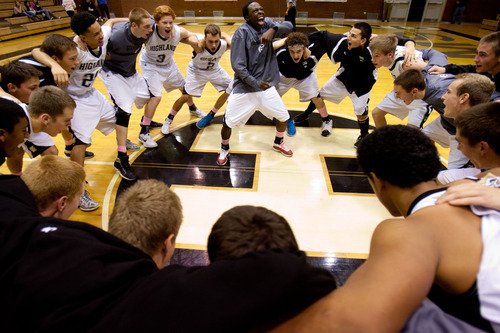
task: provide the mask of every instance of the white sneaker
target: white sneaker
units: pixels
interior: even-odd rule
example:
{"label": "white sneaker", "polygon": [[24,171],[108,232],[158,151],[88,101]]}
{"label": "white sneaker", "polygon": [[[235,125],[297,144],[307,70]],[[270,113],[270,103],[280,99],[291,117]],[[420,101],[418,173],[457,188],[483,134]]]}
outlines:
{"label": "white sneaker", "polygon": [[135,151],[140,149],[140,146],[137,144],[133,142],[128,139],[127,138],[126,146],[127,150],[131,151]]}
{"label": "white sneaker", "polygon": [[323,121],[321,125],[321,135],[325,137],[328,137],[331,133],[332,132],[333,120],[331,119],[330,118],[327,122]]}
{"label": "white sneaker", "polygon": [[161,133],[165,135],[169,134],[170,130],[170,128],[172,121],[171,119],[167,117],[165,120],[161,129]]}
{"label": "white sneaker", "polygon": [[201,110],[198,108],[197,107],[195,111],[191,111],[190,109],[190,115],[195,117],[202,118],[206,116],[206,113],[205,113]]}
{"label": "white sneaker", "polygon": [[226,164],[230,155],[229,150],[221,149],[218,156],[217,161],[217,165],[218,165],[222,166]]}
{"label": "white sneaker", "polygon": [[82,211],[87,212],[93,211],[97,209],[99,207],[99,203],[94,200],[90,198],[88,191],[85,190],[84,195],[80,198],[80,202],[79,207]]}
{"label": "white sneaker", "polygon": [[141,133],[140,135],[139,133],[138,141],[142,143],[144,147],[149,148],[155,148],[159,145],[151,138],[150,133]]}

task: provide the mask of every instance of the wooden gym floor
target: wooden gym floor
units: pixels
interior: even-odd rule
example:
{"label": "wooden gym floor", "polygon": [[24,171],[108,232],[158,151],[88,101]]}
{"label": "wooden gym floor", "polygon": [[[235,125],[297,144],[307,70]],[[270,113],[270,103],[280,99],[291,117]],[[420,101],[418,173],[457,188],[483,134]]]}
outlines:
{"label": "wooden gym floor", "polygon": [[[326,102],[329,113],[335,117],[333,134],[327,138],[320,136],[320,114],[314,113],[309,123],[298,125],[295,137],[286,137],[287,144],[294,152],[294,156],[289,159],[271,150],[275,130],[271,122],[257,112],[247,126],[234,130],[231,140],[231,159],[228,165],[219,168],[215,163],[220,145],[221,116],[226,108],[220,110],[213,124],[200,131],[194,124],[199,119],[190,117],[187,106],[183,107],[173,122],[173,133],[164,137],[157,128],[150,132],[160,146],[154,149],[142,149],[130,155],[132,167],[139,179],[154,178],[161,179],[171,186],[182,200],[185,218],[177,239],[177,250],[172,262],[189,265],[206,263],[205,246],[212,225],[222,212],[236,205],[250,204],[264,206],[282,215],[290,222],[301,248],[308,253],[312,262],[330,269],[341,283],[367,256],[371,234],[376,225],[389,215],[371,192],[367,181],[358,170],[353,144],[359,133],[350,100],[346,99],[338,105]],[[415,40],[418,48],[434,48],[448,55],[449,63],[472,64],[478,40],[492,31],[480,29],[478,24],[437,24],[369,22],[375,34],[389,32]],[[85,162],[89,193],[101,205],[98,210],[88,213],[77,210],[70,219],[89,223],[106,229],[117,193],[130,184],[122,180],[113,167],[116,156],[116,143],[114,133],[106,137],[95,131],[90,149],[96,156]],[[45,33],[0,43],[0,64],[4,64],[40,45]],[[210,18],[186,21],[181,18],[175,22],[193,32],[202,33],[206,23],[218,23],[223,31],[232,34],[242,21]],[[311,21],[298,21],[298,31],[327,30],[336,33],[345,33],[353,22]],[[383,68],[378,71],[378,79],[371,93],[370,110],[374,108],[392,88],[392,79],[388,71]],[[163,122],[180,93],[175,91],[164,95],[154,117],[154,121]],[[316,70],[320,88],[334,73],[338,67],[323,56]],[[210,111],[219,94],[208,84],[201,98],[195,99],[196,105],[205,112]],[[293,117],[306,108],[308,104],[299,102],[297,91],[289,91],[283,98]],[[191,57],[191,49],[180,43],[173,57],[184,74]],[[134,109],[129,126],[129,138],[136,143],[142,110]],[[227,52],[219,63],[232,75],[229,57]],[[62,137],[56,137],[55,141],[61,155],[64,148]],[[107,96],[104,84],[98,79],[95,86]],[[388,122],[392,124],[402,123],[396,118],[388,116]],[[447,151],[440,149],[444,165],[446,165]],[[73,36],[69,28],[56,33]],[[0,173],[9,173],[5,164],[0,169]],[[434,112],[429,121],[437,117]]]}

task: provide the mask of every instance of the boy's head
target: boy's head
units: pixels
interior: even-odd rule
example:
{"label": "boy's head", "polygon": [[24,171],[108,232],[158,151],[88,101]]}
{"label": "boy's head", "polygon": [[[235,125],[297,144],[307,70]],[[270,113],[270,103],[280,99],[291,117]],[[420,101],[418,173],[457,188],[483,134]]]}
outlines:
{"label": "boy's head", "polygon": [[493,75],[500,73],[500,32],[493,32],[483,37],[480,41],[476,51],[476,55],[474,61],[476,64],[476,73],[482,73],[487,72]]}
{"label": "boy's head", "polygon": [[72,73],[79,63],[77,49],[77,45],[68,37],[56,34],[52,34],[46,36],[40,48],[40,50],[48,55],[58,63],[68,74]]}
{"label": "boy's head", "polygon": [[214,225],[209,236],[208,241],[207,248],[210,261],[239,258],[250,252],[255,252],[273,249],[282,249],[288,252],[295,252],[299,250],[297,242],[289,225],[283,217],[263,207],[247,206],[237,206],[223,213]]}
{"label": "boy's head", "polygon": [[29,115],[33,122],[38,122],[41,126],[41,131],[45,132],[54,137],[69,126],[70,126],[76,104],[70,96],[60,88],[53,86],[45,86],[33,92],[30,97],[28,108]]}
{"label": "boy's head", "polygon": [[455,125],[457,129],[456,138],[458,142],[458,149],[478,168],[485,168],[500,167],[498,164],[491,164],[493,160],[497,162],[500,155],[500,103],[496,102],[490,102],[477,105],[461,112],[455,120]]}
{"label": "boy's head", "polygon": [[156,7],[156,8],[153,14],[154,19],[157,25],[159,33],[165,38],[172,38],[172,31],[174,28],[174,22],[176,15],[173,9],[169,6],[163,5]]}
{"label": "boy's head", "polygon": [[259,3],[255,1],[249,1],[243,6],[242,11],[243,17],[247,23],[257,30],[259,30],[264,27],[265,21],[265,15],[263,7]]}
{"label": "boy's head", "polygon": [[158,267],[162,268],[172,256],[175,248],[175,240],[183,219],[182,206],[179,198],[165,183],[152,179],[147,180],[141,180],[126,190],[118,197],[109,222],[109,232],[141,250],[153,258]]}
{"label": "boy's head", "polygon": [[1,163],[3,162],[3,158],[13,156],[17,151],[19,145],[23,143],[25,139],[29,136],[27,126],[28,128],[28,120],[24,111],[17,103],[4,98],[0,98],[0,157],[2,157]]}
{"label": "boy's head", "polygon": [[1,80],[0,84],[3,90],[15,97],[24,103],[28,103],[31,93],[35,90],[39,88],[40,82],[39,77],[42,76],[42,72],[38,70],[34,67],[21,61],[15,60],[3,66],[0,71],[1,75]]}
{"label": "boy's head", "polygon": [[220,28],[218,25],[214,24],[208,24],[205,28],[204,32],[205,38],[205,47],[211,52],[215,52],[218,48],[220,44],[221,32]]}
{"label": "boy's head", "polygon": [[395,53],[398,42],[397,37],[393,34],[382,34],[375,37],[370,40],[370,48],[372,55],[372,62],[376,68],[387,67],[391,65],[394,58]]}
{"label": "boy's head", "polygon": [[463,73],[456,76],[456,79],[449,85],[445,94],[441,98],[445,106],[444,112],[444,116],[455,119],[460,112],[478,104],[485,103],[489,101],[493,92],[495,89],[495,84],[489,78],[484,75],[473,73]]}
{"label": "boy's head", "polygon": [[307,37],[304,33],[296,32],[291,32],[287,37],[285,44],[288,50],[293,61],[297,63],[303,59],[304,52],[308,45],[309,45],[309,41]]}
{"label": "boy's head", "polygon": [[137,7],[131,10],[129,14],[129,20],[132,34],[136,37],[139,38],[147,39],[152,31],[152,22],[151,17],[147,10]]}
{"label": "boy's head", "polygon": [[363,22],[359,22],[354,24],[349,33],[347,38],[348,46],[349,50],[361,47],[363,48],[367,46],[371,37],[372,31],[371,26],[367,23]]}
{"label": "boy's head", "polygon": [[81,40],[87,44],[91,49],[94,49],[102,46],[104,42],[104,37],[102,32],[101,27],[97,21],[96,17],[92,14],[85,11],[75,13],[71,20],[71,28],[75,34],[79,36]]}
{"label": "boy's head", "polygon": [[77,163],[65,158],[52,155],[48,155],[34,160],[25,168],[21,177],[24,182],[32,193],[39,212],[43,216],[51,216],[67,220],[78,207],[80,199],[84,192],[85,186],[85,172],[82,166]]}
{"label": "boy's head", "polygon": [[357,150],[357,157],[360,167],[367,176],[374,191],[381,202],[394,217],[407,214],[396,210],[393,204],[382,190],[390,187],[380,185],[384,184],[403,189],[409,189],[421,183],[434,180],[441,168],[438,152],[433,142],[418,129],[402,125],[392,125],[380,127],[362,139]]}
{"label": "boy's head", "polygon": [[417,94],[422,93],[426,87],[425,80],[424,76],[422,72],[416,69],[408,69],[399,75],[394,81],[394,91],[396,98],[402,99],[407,106],[416,99]]}

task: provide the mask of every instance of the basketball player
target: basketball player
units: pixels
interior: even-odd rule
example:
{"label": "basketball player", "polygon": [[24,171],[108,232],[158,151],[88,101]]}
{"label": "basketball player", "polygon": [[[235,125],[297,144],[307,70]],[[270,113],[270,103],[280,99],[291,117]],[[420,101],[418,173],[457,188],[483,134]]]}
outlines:
{"label": "basketball player", "polygon": [[[273,47],[277,50],[277,57],[280,74],[280,81],[276,88],[281,97],[292,88],[294,88],[299,91],[299,100],[302,102],[312,101],[322,117],[321,135],[326,137],[330,135],[332,130],[333,121],[328,114],[325,104],[319,96],[319,89],[315,69],[320,58],[324,52],[322,47],[316,43],[311,45],[306,35],[298,32],[292,32],[286,38],[273,43]],[[287,123],[287,134],[291,136],[295,135],[295,127],[293,119],[289,119]]]}
{"label": "basketball player", "polygon": [[221,148],[217,160],[217,165],[226,165],[229,155],[229,142],[231,135],[231,129],[236,126],[243,126],[253,114],[257,108],[268,117],[277,119],[276,128],[276,134],[272,149],[287,157],[291,157],[294,153],[285,144],[283,139],[289,117],[288,111],[280,97],[275,87],[279,82],[279,71],[275,51],[270,43],[275,36],[291,31],[293,25],[289,22],[275,22],[265,16],[263,7],[256,1],[245,3],[242,10],[245,21],[234,33],[232,40],[231,65],[235,73],[233,88],[229,97],[221,132],[222,141]]}
{"label": "basketball player", "polygon": [[424,127],[422,131],[444,148],[450,148],[448,160],[448,169],[456,169],[467,166],[469,161],[457,148],[457,142],[455,138],[456,129],[451,118],[444,116],[444,112],[445,106],[441,98],[446,92],[450,84],[455,80],[455,76],[450,74],[443,74],[438,76],[429,74],[427,71],[431,66],[427,65],[422,71],[415,69],[410,69],[402,72],[394,81],[394,90],[396,98],[401,99],[407,106],[416,99],[421,99],[428,104],[441,115],[439,117]]}
{"label": "basketball player", "polygon": [[[27,106],[32,93],[40,87],[40,76],[45,83],[54,81],[49,68],[37,62],[31,57],[27,57],[23,59],[11,62],[3,66],[1,70],[2,80],[1,84],[7,93],[4,97],[12,100],[20,104],[25,111],[27,117],[29,116]],[[41,155],[57,155],[58,151],[51,136],[47,132],[42,124],[33,119],[37,123],[34,131],[30,131],[30,135],[16,154],[11,155],[7,160],[7,166],[12,174],[21,175],[23,166],[23,158],[25,151],[32,158]],[[57,38],[57,35],[48,35],[41,46],[45,47],[59,40],[62,49],[69,47],[62,58],[64,61],[54,56],[67,70],[71,71],[76,62],[71,55],[74,50],[76,53],[75,45],[69,38],[65,37],[62,39]],[[35,68],[32,64],[39,64]],[[37,69],[38,68],[43,69],[43,72]]]}
{"label": "basketball player", "polygon": [[0,166],[4,163],[6,158],[17,153],[19,149],[18,146],[23,143],[25,139],[27,139],[29,135],[28,130],[28,120],[23,109],[13,101],[4,98],[0,98]]}
{"label": "basketball player", "polygon": [[118,155],[114,165],[124,179],[133,181],[137,179],[130,166],[127,151],[126,141],[130,117],[134,102],[139,110],[149,101],[150,95],[147,84],[143,78],[136,70],[136,60],[139,52],[152,33],[152,21],[149,13],[144,8],[134,8],[129,12],[129,22],[119,22],[113,25],[107,48],[107,56],[99,75],[116,107],[116,126],[118,145]]}
{"label": "basketball player", "polygon": [[[71,125],[71,129],[75,137],[75,143],[70,156],[71,160],[83,166],[86,148],[91,145],[91,135],[97,127],[105,136],[109,134],[115,129],[116,120],[114,108],[104,96],[103,94],[93,87],[96,78],[102,67],[106,54],[106,48],[111,32],[111,28],[114,23],[127,21],[127,19],[118,18],[110,19],[101,27],[93,14],[84,11],[75,14],[71,21],[71,27],[85,47],[84,49],[77,48],[79,64],[69,77],[70,85],[63,88],[75,101],[77,106],[74,113]],[[79,208],[84,211],[92,211],[98,208],[99,204],[89,196],[87,191],[81,199]],[[43,53],[38,53],[34,56],[51,67],[58,65],[49,57],[44,57]]]}
{"label": "basketball player", "polygon": [[[340,68],[325,84],[320,91],[320,95],[322,99],[338,104],[347,96],[351,99],[360,130],[360,134],[353,146],[356,147],[361,139],[368,134],[369,122],[368,109],[368,105],[371,89],[377,78],[377,70],[371,62],[371,52],[367,47],[371,36],[372,30],[370,25],[364,22],[360,22],[353,25],[347,37],[341,34],[334,34],[323,31],[316,32],[308,36],[310,42],[318,42],[325,45],[327,53],[333,63],[341,62]],[[315,105],[311,102],[304,115],[299,115],[299,117],[308,117],[311,112],[315,109]],[[295,121],[298,122],[303,120],[300,118]]]}
{"label": "basketball player", "polygon": [[[390,72],[394,79],[405,70],[410,68],[422,70],[427,64],[443,66],[447,64],[447,56],[441,52],[431,49],[413,50],[415,54],[415,59],[411,64],[404,61],[404,53],[408,47],[398,45],[398,38],[393,34],[382,34],[371,38],[369,47],[372,53],[372,62],[376,68],[386,67]],[[427,104],[421,100],[415,100],[408,106],[394,95],[394,90],[386,95],[381,103],[376,108],[372,110],[372,115],[377,128],[388,124],[385,117],[388,113],[402,120],[408,116],[408,125],[420,128],[423,126],[423,122],[431,111],[427,109]]]}
{"label": "basketball player", "polygon": [[[446,170],[440,171],[437,178],[437,182],[444,185],[456,180],[462,179],[469,176],[474,176],[480,173],[482,168],[500,167],[496,162],[485,163],[488,165],[476,164],[468,153],[466,140],[460,139],[456,122],[457,117],[465,111],[476,105],[488,102],[495,89],[494,83],[486,76],[475,73],[463,73],[456,76],[456,79],[449,85],[445,94],[441,97],[445,106],[444,111],[444,116],[454,119],[457,130],[456,140],[458,143],[457,149],[461,151],[471,162],[476,167]],[[484,140],[477,141],[477,134],[482,133],[489,143],[485,146],[482,145],[478,148],[484,148],[483,154],[492,156],[488,145],[495,139],[489,138],[487,133],[492,133],[489,122],[496,125],[495,117],[488,118],[483,115],[480,121],[473,120],[472,123],[476,126],[474,132],[476,136],[474,144]],[[469,120],[474,118],[470,116]],[[479,128],[484,127],[484,130]]]}
{"label": "basketball player", "polygon": [[434,66],[429,70],[429,73],[434,74],[441,74],[446,73],[457,74],[467,72],[478,73],[486,75],[494,81],[496,86],[496,93],[493,94],[493,99],[496,100],[500,99],[500,32],[494,32],[482,37],[476,50],[476,55],[474,59],[475,65],[455,65],[451,64],[444,67]]}
{"label": "basketball player", "polygon": [[[141,125],[141,133],[138,139],[148,148],[153,148],[157,146],[156,142],[149,137],[149,125],[161,100],[163,88],[168,92],[176,89],[182,89],[185,82],[184,78],[175,61],[173,55],[178,44],[180,42],[190,45],[195,51],[200,52],[201,50],[198,45],[198,39],[194,33],[190,32],[184,28],[174,24],[176,15],[172,8],[165,5],[156,7],[153,16],[155,21],[153,25],[153,32],[145,44],[140,57],[140,65],[152,96],[145,108],[144,115]],[[191,96],[184,100],[181,96],[174,104],[169,114],[166,118],[160,131],[166,136],[170,131],[170,126],[175,116],[186,101],[189,107],[191,115],[200,118],[206,115],[194,105]]]}
{"label": "basketball player", "polygon": [[231,43],[231,36],[220,31],[220,27],[215,24],[209,24],[205,27],[204,36],[196,35],[200,40],[201,52],[193,51],[193,57],[188,66],[186,74],[186,80],[184,88],[184,92],[180,100],[187,101],[190,96],[200,97],[205,86],[209,81],[217,91],[222,92],[211,111],[204,117],[196,123],[196,126],[201,129],[208,125],[214,118],[215,115],[224,104],[228,98],[231,88],[231,78],[224,69],[220,66],[219,62],[225,51],[230,49]]}
{"label": "basketball player", "polygon": [[[358,161],[380,201],[393,216],[404,216],[404,219],[389,219],[379,223],[372,236],[369,257],[348,279],[346,283],[280,328],[280,332],[365,332],[372,331],[389,332],[400,331],[408,318],[427,297],[445,312],[482,330],[492,332],[500,329],[500,289],[497,282],[500,278],[500,257],[497,252],[500,235],[500,212],[475,206],[467,207],[456,207],[445,204],[435,205],[436,200],[446,191],[433,182],[440,168],[439,155],[433,142],[419,130],[407,126],[397,125],[381,127],[362,140],[358,149]],[[466,332],[459,329],[447,329],[442,326],[435,331]],[[413,331],[432,331],[427,325]],[[498,178],[492,178],[490,183],[499,185]]]}

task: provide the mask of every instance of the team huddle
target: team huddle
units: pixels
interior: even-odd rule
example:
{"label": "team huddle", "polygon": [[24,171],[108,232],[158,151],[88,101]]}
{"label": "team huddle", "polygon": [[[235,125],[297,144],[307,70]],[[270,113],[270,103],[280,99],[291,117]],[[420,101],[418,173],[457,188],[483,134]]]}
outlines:
{"label": "team huddle", "polygon": [[[175,12],[168,6],[157,6],[152,16],[143,8],[133,8],[128,18],[110,19],[101,26],[94,15],[86,12],[76,13],[71,20],[74,39],[55,34],[47,36],[39,49],[1,68],[0,165],[5,162],[13,175],[0,176],[0,235],[2,239],[1,263],[6,273],[0,275],[0,317],[9,331],[135,332],[139,331],[234,332],[262,331],[285,332],[421,332],[500,332],[500,257],[498,253],[500,234],[500,102],[500,31],[481,38],[473,66],[449,65],[445,54],[431,49],[416,50],[414,41],[387,34],[373,36],[369,23],[355,23],[347,35],[318,31],[306,35],[292,30],[292,23],[267,19],[260,3],[250,1],[242,9],[245,22],[230,37],[214,24],[207,25],[203,36],[174,24]],[[117,143],[115,166],[123,179],[136,181],[127,152],[141,147],[126,138],[133,106],[144,109],[138,141],[147,149],[159,146],[150,136],[150,127],[158,127],[168,136],[174,118],[186,102],[199,130],[207,127],[227,101],[221,132],[221,147],[215,164],[230,164],[230,139],[233,127],[244,126],[256,110],[277,121],[272,149],[288,158],[294,154],[284,141],[285,135],[296,135],[295,123],[306,122],[316,108],[322,120],[319,136],[330,137],[334,123],[323,101],[338,103],[350,97],[361,133],[354,143],[359,165],[375,193],[392,216],[405,217],[379,222],[372,235],[369,257],[341,287],[328,271],[309,264],[285,218],[263,207],[237,206],[224,213],[212,227],[207,243],[209,266],[166,265],[172,257],[183,216],[180,198],[161,180],[139,180],[118,197],[110,221],[109,233],[90,225],[65,220],[78,208],[89,212],[99,207],[85,189],[84,159],[94,156],[88,151],[95,129],[107,135],[115,130]],[[369,134],[369,99],[379,68],[386,67],[394,79],[394,87],[372,112],[376,129]],[[209,81],[221,95],[207,115],[193,103]],[[164,91],[182,90],[163,123],[152,121]],[[300,102],[311,102],[305,111],[292,119],[281,97],[292,88],[298,90]],[[341,65],[320,90],[315,68],[323,55]],[[172,57],[180,41],[194,50],[185,78]],[[53,155],[59,154],[52,137],[63,134],[66,157],[43,156],[23,169],[23,156]],[[435,143],[450,149],[448,169],[443,170]],[[218,62],[229,48],[234,77],[230,77]],[[387,126],[386,114],[408,120],[408,124]],[[112,103],[93,86],[99,75]],[[425,123],[433,109],[440,114],[433,122]],[[135,71],[138,54],[143,75]],[[463,180],[447,189],[440,185]]]}
{"label": "team huddle", "polygon": [[[470,106],[499,98],[497,72],[486,63],[468,67],[449,65],[445,54],[431,49],[416,50],[414,41],[397,37],[391,34],[373,35],[370,24],[357,22],[347,34],[336,34],[325,31],[309,33],[291,32],[292,24],[286,21],[280,22],[265,17],[262,6],[255,2],[243,6],[244,22],[232,36],[222,32],[216,24],[207,24],[203,35],[193,33],[175,24],[175,12],[168,6],[158,6],[151,15],[143,8],[134,8],[127,18],[111,19],[101,26],[94,17],[85,12],[78,13],[72,18],[71,27],[76,36],[73,40],[60,35],[48,35],[41,47],[33,50],[32,54],[2,67],[2,89],[14,100],[21,103],[29,117],[29,136],[22,148],[7,158],[7,164],[12,174],[21,174],[24,150],[30,157],[58,154],[52,136],[62,133],[66,146],[64,154],[83,166],[86,158],[94,156],[87,148],[91,145],[92,132],[97,129],[107,136],[115,129],[117,144],[117,155],[114,165],[123,179],[133,181],[137,178],[130,166],[127,150],[138,150],[140,146],[127,139],[129,120],[134,103],[138,109],[144,108],[138,140],[146,149],[159,146],[149,134],[149,127],[161,127],[161,133],[168,135],[174,118],[186,102],[191,116],[202,118],[195,124],[201,129],[210,124],[218,110],[227,102],[221,133],[221,147],[216,163],[224,166],[230,159],[229,143],[232,128],[244,125],[256,110],[276,120],[276,132],[272,149],[287,157],[293,157],[293,152],[284,142],[285,132],[290,136],[296,135],[295,123],[308,121],[309,115],[317,108],[322,120],[320,135],[327,137],[332,133],[333,121],[327,110],[324,100],[337,104],[349,96],[360,130],[355,146],[368,134],[370,93],[377,78],[377,70],[386,66],[394,79],[394,88],[372,112],[376,128],[387,124],[385,117],[390,114],[402,120],[408,117],[408,125],[419,128],[433,140],[450,151],[447,169],[459,169],[472,165],[459,149],[451,108],[443,96],[453,84],[469,82],[470,86],[481,85],[484,96],[471,102]],[[30,96],[40,85],[44,91],[69,95],[75,105],[69,103],[53,114],[43,116],[56,126],[56,133],[50,133],[36,116],[36,95]],[[174,103],[163,124],[153,121],[153,117],[162,97],[163,91],[170,92],[175,89],[182,90],[182,95]],[[207,115],[195,105],[192,97],[199,97],[208,81],[222,94]],[[315,68],[324,54],[335,64],[341,63],[335,74],[319,90]],[[282,98],[291,89],[298,89],[300,102],[310,102],[306,111],[292,120]],[[173,57],[179,41],[193,48],[193,57],[188,66],[185,80]],[[93,211],[100,205],[85,191],[80,203],[82,211]],[[230,77],[218,62],[229,48],[234,77]],[[491,45],[485,52],[497,52],[491,48],[498,43],[498,32],[485,37],[479,45]],[[98,75],[102,79],[112,103],[92,85]],[[454,74],[444,74],[445,68],[452,72],[477,72],[482,74],[463,75],[457,81]],[[441,115],[436,120],[423,126],[433,109]],[[138,54],[142,75],[135,70]],[[60,93],[54,86],[63,87]],[[64,113],[64,120],[57,120]]]}

